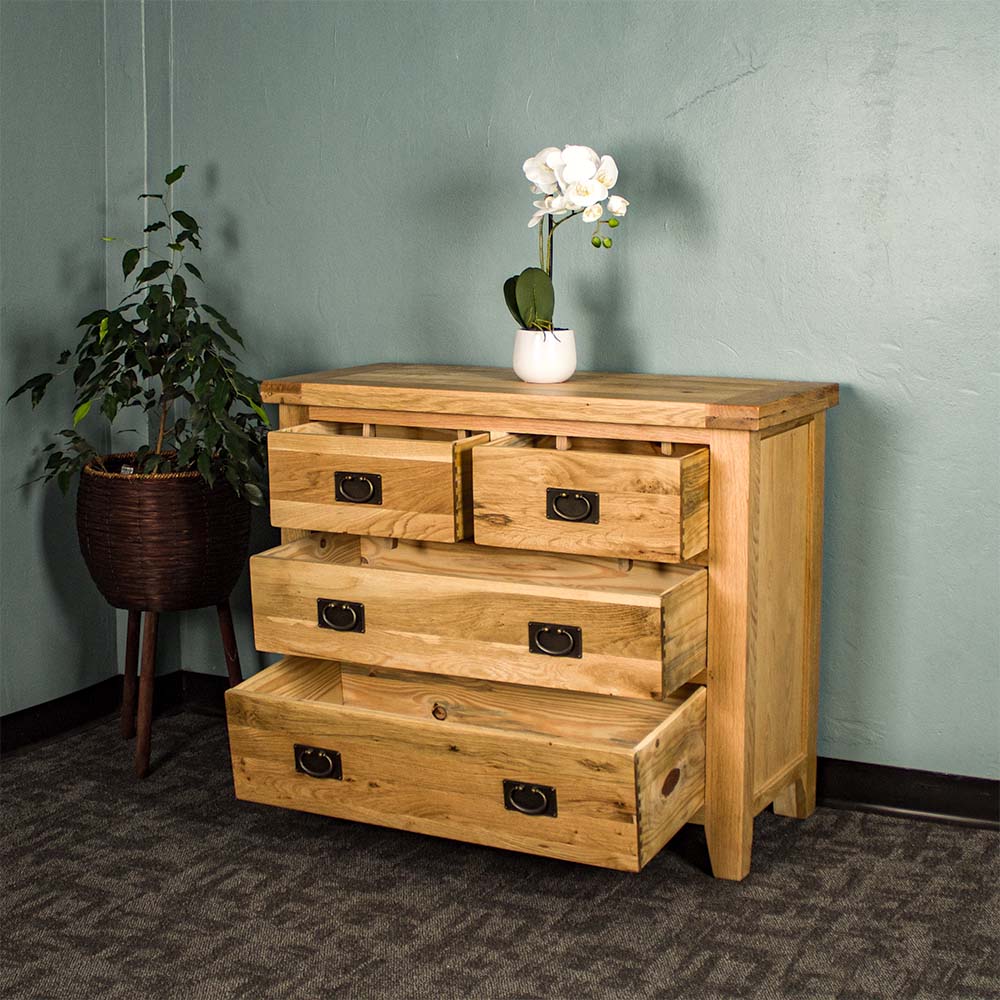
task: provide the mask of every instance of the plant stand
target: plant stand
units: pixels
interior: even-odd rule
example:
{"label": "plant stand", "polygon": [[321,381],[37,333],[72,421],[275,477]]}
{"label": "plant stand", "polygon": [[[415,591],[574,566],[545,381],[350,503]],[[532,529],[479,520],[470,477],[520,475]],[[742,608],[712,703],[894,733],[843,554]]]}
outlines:
{"label": "plant stand", "polygon": [[[159,611],[146,611],[145,629],[142,628],[143,610],[129,610],[121,717],[121,732],[124,739],[136,738],[134,761],[136,776],[141,779],[149,773],[152,726],[152,713],[156,663],[156,647]],[[230,604],[227,598],[216,606],[226,662],[230,688],[243,681]],[[141,675],[139,671],[140,632],[142,632],[142,654]]]}

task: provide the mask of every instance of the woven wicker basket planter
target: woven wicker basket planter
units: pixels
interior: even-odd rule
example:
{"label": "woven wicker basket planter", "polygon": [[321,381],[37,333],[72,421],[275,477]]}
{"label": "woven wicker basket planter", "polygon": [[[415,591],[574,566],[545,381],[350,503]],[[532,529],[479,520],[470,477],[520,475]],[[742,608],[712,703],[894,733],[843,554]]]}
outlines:
{"label": "woven wicker basket planter", "polygon": [[[115,471],[106,472],[87,465],[81,476],[77,505],[78,538],[86,564],[100,592],[113,607],[132,610],[177,611],[216,605],[228,598],[246,563],[250,524],[250,506],[222,480],[211,487],[195,472],[161,474],[123,475]],[[118,454],[105,457],[107,468],[115,470],[134,455]]]}

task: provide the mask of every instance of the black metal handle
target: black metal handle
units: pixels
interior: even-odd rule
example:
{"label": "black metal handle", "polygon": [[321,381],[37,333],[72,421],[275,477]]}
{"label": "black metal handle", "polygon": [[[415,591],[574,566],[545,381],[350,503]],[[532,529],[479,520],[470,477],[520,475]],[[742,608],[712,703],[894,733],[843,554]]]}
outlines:
{"label": "black metal handle", "polygon": [[565,656],[572,652],[575,643],[574,636],[564,628],[545,628],[538,631],[535,638],[536,645],[542,653],[553,656]]}
{"label": "black metal handle", "polygon": [[555,657],[569,657],[582,658],[583,630],[577,626],[540,622],[529,622],[528,639],[529,652],[542,654]]}
{"label": "black metal handle", "polygon": [[335,487],[335,497],[338,502],[345,502],[357,504],[363,504],[382,505],[382,494],[381,475],[372,473],[362,472],[334,471]]}
{"label": "black metal handle", "polygon": [[546,488],[546,515],[548,519],[579,523],[599,524],[599,494],[595,492],[554,488]]}
{"label": "black metal handle", "polygon": [[526,782],[504,780],[503,787],[505,808],[529,816],[557,816],[557,800],[555,787]]}
{"label": "black metal handle", "polygon": [[342,764],[340,752],[327,749],[303,745],[295,744],[294,748],[295,766],[296,770],[312,778],[342,780]]}
{"label": "black metal handle", "polygon": [[319,627],[344,632],[365,632],[364,604],[360,602],[343,601],[335,599],[319,598],[317,602],[317,623]]}

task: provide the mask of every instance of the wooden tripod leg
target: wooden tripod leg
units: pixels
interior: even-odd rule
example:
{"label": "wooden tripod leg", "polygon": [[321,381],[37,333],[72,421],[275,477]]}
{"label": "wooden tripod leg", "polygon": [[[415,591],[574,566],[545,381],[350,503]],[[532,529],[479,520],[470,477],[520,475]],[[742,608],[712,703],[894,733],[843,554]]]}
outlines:
{"label": "wooden tripod leg", "polygon": [[122,696],[121,717],[121,734],[124,739],[131,739],[135,734],[135,726],[139,645],[142,615],[142,610],[128,610],[126,653],[125,657]]}
{"label": "wooden tripod leg", "polygon": [[220,629],[227,668],[230,688],[242,682],[242,676],[237,643],[229,600],[227,599],[217,605]]}
{"label": "wooden tripod leg", "polygon": [[134,760],[136,777],[143,778],[148,774],[150,758],[152,713],[156,666],[156,650],[158,619],[158,612],[147,612],[142,638],[142,660],[139,684],[139,692],[137,720],[137,735]]}

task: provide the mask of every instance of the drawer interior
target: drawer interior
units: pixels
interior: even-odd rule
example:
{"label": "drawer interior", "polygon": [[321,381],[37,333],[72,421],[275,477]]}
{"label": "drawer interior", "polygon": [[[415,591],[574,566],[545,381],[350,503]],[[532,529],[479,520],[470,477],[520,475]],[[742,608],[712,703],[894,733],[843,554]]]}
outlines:
{"label": "drawer interior", "polygon": [[329,437],[362,437],[380,440],[422,441],[451,443],[467,439],[471,433],[465,430],[352,423],[338,423],[319,421],[312,422],[291,426],[271,433],[313,435]]}
{"label": "drawer interior", "polygon": [[397,572],[495,581],[505,584],[541,584],[588,591],[597,589],[608,594],[643,595],[657,602],[674,589],[706,574],[700,567],[566,554],[552,554],[526,550],[482,547],[470,542],[447,544],[399,539],[372,539],[319,533],[267,551],[252,558],[313,563],[317,561],[366,567]]}
{"label": "drawer interior", "polygon": [[480,680],[288,656],[277,665],[244,682],[240,690],[298,702],[337,705],[431,722],[443,722],[614,747],[637,747],[699,689],[687,685],[662,701],[615,698],[576,692],[554,691],[523,685],[494,683]]}

